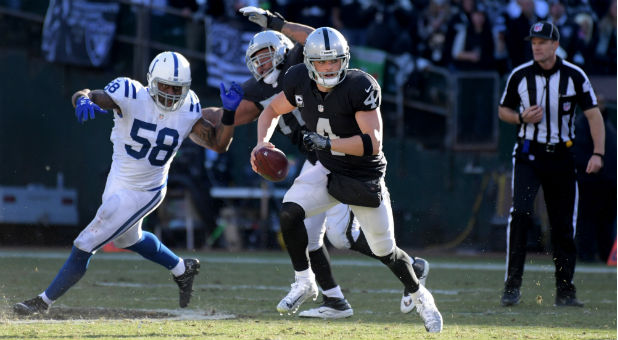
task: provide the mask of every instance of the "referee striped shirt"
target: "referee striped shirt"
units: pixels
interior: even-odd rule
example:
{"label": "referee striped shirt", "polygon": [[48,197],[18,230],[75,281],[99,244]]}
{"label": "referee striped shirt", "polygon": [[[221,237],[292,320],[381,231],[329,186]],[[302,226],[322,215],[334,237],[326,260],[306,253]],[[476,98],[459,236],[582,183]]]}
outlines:
{"label": "referee striped shirt", "polygon": [[575,106],[578,105],[584,111],[597,106],[597,100],[587,75],[578,67],[557,57],[556,63],[552,69],[544,70],[536,63],[532,61],[523,64],[514,69],[508,80],[499,105],[510,108],[517,112],[521,112],[528,107],[535,105],[542,106],[544,115],[541,121],[537,123],[522,123],[518,129],[518,137],[546,144],[564,143],[574,138]]}

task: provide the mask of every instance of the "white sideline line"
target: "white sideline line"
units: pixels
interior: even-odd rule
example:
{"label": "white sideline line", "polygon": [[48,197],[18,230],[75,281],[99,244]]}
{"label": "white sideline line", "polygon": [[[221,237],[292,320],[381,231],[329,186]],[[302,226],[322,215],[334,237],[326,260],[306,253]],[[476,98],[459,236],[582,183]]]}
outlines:
{"label": "white sideline line", "polygon": [[[173,316],[162,318],[156,318],[140,317],[130,319],[132,320],[147,320],[150,322],[180,320],[214,320],[235,319],[237,315],[231,314],[218,314],[210,315],[202,310],[191,310],[153,309],[126,309],[123,311],[148,312],[160,312],[169,314]],[[86,318],[87,319],[54,320],[56,319],[34,319],[30,320],[26,319],[8,320],[8,322],[14,324],[28,324],[51,323],[65,323],[70,321],[72,323],[87,323],[96,320],[97,322],[106,321],[113,322],[121,319],[108,319],[94,318],[90,319]],[[105,308],[96,308],[100,310],[105,310]],[[1,321],[6,322],[7,320],[3,320]]]}
{"label": "white sideline line", "polygon": [[[252,254],[248,254],[242,257],[236,256],[225,256],[209,257],[202,255],[198,256],[199,260],[206,263],[223,264],[229,263],[238,264],[264,264],[291,265],[287,258],[278,258],[256,257]],[[441,262],[430,262],[431,269],[474,270],[496,271],[505,272],[505,264],[481,263],[465,263]],[[47,251],[22,253],[15,251],[0,251],[0,260],[7,258],[35,258],[66,259],[68,256],[68,252],[51,252]],[[94,261],[103,260],[115,260],[142,261],[144,260],[140,255],[129,253],[106,253],[98,252],[94,258]],[[576,273],[597,274],[612,273],[616,273],[616,267],[593,265],[584,265],[576,265]],[[335,266],[379,267],[384,266],[379,261],[357,260],[341,260],[333,259],[331,263]],[[555,270],[554,264],[548,265],[526,264],[524,270],[535,272],[546,272],[553,273]]]}

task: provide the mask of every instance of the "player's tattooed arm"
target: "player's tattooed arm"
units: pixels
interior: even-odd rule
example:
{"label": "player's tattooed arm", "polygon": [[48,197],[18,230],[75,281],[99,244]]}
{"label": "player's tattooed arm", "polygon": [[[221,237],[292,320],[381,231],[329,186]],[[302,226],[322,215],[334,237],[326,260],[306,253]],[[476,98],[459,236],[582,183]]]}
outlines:
{"label": "player's tattooed arm", "polygon": [[291,22],[286,22],[281,29],[281,33],[282,33],[294,41],[304,45],[306,40],[307,36],[312,33],[315,29],[312,27],[297,23]]}
{"label": "player's tattooed arm", "polygon": [[221,117],[223,113],[223,109],[219,107],[202,108],[202,118],[196,122],[189,136],[196,144],[220,153],[226,152],[231,144],[233,137],[234,127],[221,124]]}
{"label": "player's tattooed arm", "polygon": [[75,92],[72,97],[72,103],[75,108],[77,100],[81,97],[86,97],[90,98],[93,102],[103,109],[108,110],[113,109],[120,110],[119,106],[117,105],[109,95],[102,90],[98,89],[98,90],[91,91],[90,89],[84,89]]}
{"label": "player's tattooed arm", "polygon": [[[217,127],[203,117],[198,120],[193,127],[191,132],[189,135],[190,139],[197,144],[205,148],[217,151],[216,144],[216,135]],[[219,129],[221,128],[221,124],[219,124]]]}

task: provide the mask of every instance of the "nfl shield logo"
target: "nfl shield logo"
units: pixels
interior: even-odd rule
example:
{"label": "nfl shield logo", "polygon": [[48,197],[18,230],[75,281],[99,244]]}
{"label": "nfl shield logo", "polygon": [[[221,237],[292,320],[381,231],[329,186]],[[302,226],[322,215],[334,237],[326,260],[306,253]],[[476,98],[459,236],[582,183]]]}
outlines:
{"label": "nfl shield logo", "polygon": [[538,32],[542,31],[543,27],[543,24],[541,23],[537,23],[536,25],[535,23],[533,30],[534,32]]}
{"label": "nfl shield logo", "polygon": [[320,104],[318,106],[318,110],[319,112],[323,112],[324,110],[324,106]]}
{"label": "nfl shield logo", "polygon": [[571,103],[570,102],[566,102],[564,103],[563,104],[563,111],[569,111],[571,106]]}

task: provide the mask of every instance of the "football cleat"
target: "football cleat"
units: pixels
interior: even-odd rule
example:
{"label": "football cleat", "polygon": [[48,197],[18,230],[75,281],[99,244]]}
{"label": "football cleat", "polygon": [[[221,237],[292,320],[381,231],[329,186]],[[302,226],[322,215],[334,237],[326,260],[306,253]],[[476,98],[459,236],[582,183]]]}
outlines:
{"label": "football cleat", "polygon": [[350,305],[345,298],[331,298],[327,296],[323,295],[323,300],[322,305],[317,308],[310,309],[299,313],[300,317],[314,318],[331,319],[347,318],[353,315],[353,310]]}
{"label": "football cleat", "polygon": [[[412,265],[414,271],[421,285],[425,286],[427,278],[429,271],[429,263],[424,259],[418,257],[414,257],[414,262]],[[412,300],[411,294],[406,295],[404,291],[404,295],[402,297],[400,305],[400,309],[402,313],[408,313],[414,310],[415,306]]]}
{"label": "football cleat", "polygon": [[554,306],[559,307],[582,307],[585,305],[577,299],[574,295],[570,295],[568,296],[556,296],[555,302]]}
{"label": "football cleat", "polygon": [[49,312],[50,305],[49,305],[39,296],[35,297],[35,298],[18,303],[13,306],[13,310],[16,314],[21,315],[27,316],[39,314],[44,314]]}
{"label": "football cleat", "polygon": [[290,292],[281,300],[277,306],[277,311],[281,314],[287,313],[288,314],[292,314],[296,312],[302,303],[310,297],[314,300],[317,300],[318,288],[315,279],[297,278],[295,282],[291,286]]}
{"label": "football cleat", "polygon": [[417,311],[423,320],[425,328],[429,333],[438,333],[442,331],[443,325],[443,319],[435,304],[434,298],[431,294],[423,285],[419,285],[419,290],[411,295],[413,302],[416,306]]}
{"label": "football cleat", "polygon": [[187,307],[191,299],[193,282],[195,277],[199,272],[200,264],[198,259],[184,259],[185,268],[185,272],[181,275],[177,277],[174,277],[174,280],[177,284],[179,288],[179,304],[181,308]]}
{"label": "football cleat", "polygon": [[519,303],[521,298],[521,293],[519,289],[520,288],[505,288],[505,289],[501,298],[501,305],[506,307],[507,306],[511,306],[515,305]]}

